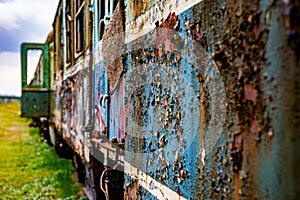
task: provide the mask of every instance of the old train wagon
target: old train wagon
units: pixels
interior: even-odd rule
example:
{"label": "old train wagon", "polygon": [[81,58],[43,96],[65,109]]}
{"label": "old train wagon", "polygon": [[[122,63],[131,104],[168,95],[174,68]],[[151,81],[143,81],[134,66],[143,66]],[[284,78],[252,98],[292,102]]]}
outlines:
{"label": "old train wagon", "polygon": [[[23,117],[31,117],[33,118],[48,117],[51,111],[49,106],[52,93],[53,93],[53,62],[51,62],[53,59],[53,32],[50,32],[44,44],[23,43],[21,46],[21,59],[22,73],[21,82],[22,84],[21,113]],[[29,64],[33,64],[30,61],[31,58],[30,51],[35,51],[37,50],[41,51],[41,55],[36,66],[32,80],[29,83],[28,78]]]}
{"label": "old train wagon", "polygon": [[[48,116],[50,134],[59,155],[73,159],[80,181],[84,183],[86,193],[90,199],[295,199],[300,195],[299,182],[299,109],[299,32],[299,1],[279,0],[270,1],[168,0],[118,0],[60,0],[53,24],[53,54],[50,60],[52,67],[49,74],[53,80],[46,91],[54,90],[49,99],[49,111]],[[50,54],[44,51],[45,58]]]}

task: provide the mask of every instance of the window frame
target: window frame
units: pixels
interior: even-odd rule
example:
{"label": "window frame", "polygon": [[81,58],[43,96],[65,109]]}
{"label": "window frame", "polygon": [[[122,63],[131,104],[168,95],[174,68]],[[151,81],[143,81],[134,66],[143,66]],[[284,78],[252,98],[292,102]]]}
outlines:
{"label": "window frame", "polygon": [[71,1],[69,0],[70,1],[66,1],[65,19],[65,23],[66,23],[65,27],[66,41],[65,40],[66,44],[65,44],[66,46],[66,65],[67,67],[71,65],[72,61],[72,19],[73,17],[72,12],[72,8]]}
{"label": "window frame", "polygon": [[97,27],[98,35],[98,41],[101,41],[105,30],[105,28],[109,23],[115,9],[118,3],[118,0],[98,0],[97,4],[98,20],[97,18],[98,24],[98,29]]}
{"label": "window frame", "polygon": [[86,36],[85,29],[85,9],[86,1],[84,0],[76,0],[75,3],[75,8],[74,27],[74,33],[75,31],[74,37],[75,43],[74,41],[75,53],[75,58],[79,57],[84,51],[85,45],[85,34]]}

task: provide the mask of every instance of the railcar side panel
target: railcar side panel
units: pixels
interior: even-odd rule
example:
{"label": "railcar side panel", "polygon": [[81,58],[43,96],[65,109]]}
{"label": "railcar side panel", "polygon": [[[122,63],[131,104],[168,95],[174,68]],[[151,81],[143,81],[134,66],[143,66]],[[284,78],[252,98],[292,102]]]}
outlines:
{"label": "railcar side panel", "polygon": [[276,1],[256,0],[252,1],[170,0],[119,1],[89,0],[78,1],[60,0],[54,23],[54,53],[50,53],[50,70],[54,77],[46,85],[54,89],[49,118],[56,139],[58,152],[67,152],[73,160],[81,182],[85,182],[85,190],[90,199],[263,199],[295,199],[300,195],[299,184],[300,176],[298,168],[300,163],[299,142],[299,89],[300,15],[300,3],[295,0]]}
{"label": "railcar side panel", "polygon": [[109,102],[108,89],[107,74],[104,66],[103,65],[103,61],[95,65],[94,71],[95,77],[94,89],[94,93],[95,99],[94,97],[95,103],[94,101],[95,109],[95,124],[94,137],[97,137],[98,134],[103,134],[107,136],[107,131],[109,119],[108,120],[109,114],[109,109],[108,104]]}
{"label": "railcar side panel", "polygon": [[[244,2],[220,1],[191,1],[190,6],[170,1],[153,2],[149,1],[142,4],[128,1],[126,13],[126,30],[134,32],[127,35],[126,40],[128,44],[141,38],[143,45],[154,38],[142,37],[156,27],[176,30],[184,42],[177,44],[179,40],[172,37],[168,44],[168,37],[162,44],[165,51],[146,49],[133,45],[126,48],[132,55],[127,56],[128,68],[125,94],[131,105],[125,156],[129,164],[127,173],[128,195],[133,198],[168,198],[167,191],[156,189],[163,185],[187,199],[226,198],[244,199],[253,198],[271,199],[284,198],[294,199],[300,191],[295,186],[299,179],[298,172],[292,165],[299,162],[294,145],[299,142],[291,139],[297,137],[298,122],[291,123],[297,111],[293,109],[295,104],[294,97],[298,83],[294,78],[300,63],[296,61],[299,56],[296,51],[297,45],[291,48],[291,42],[289,32],[291,27],[290,16],[283,14],[293,6],[294,12],[299,9],[298,3],[277,1],[272,3],[261,1]],[[172,98],[166,98],[174,87],[170,79],[174,65],[184,72],[178,71],[174,74],[185,79],[186,83],[176,82],[176,86],[181,87],[184,92],[180,94],[173,94],[173,98],[178,95],[181,108],[177,110],[173,108],[170,109]],[[225,102],[220,96],[214,97],[213,94],[220,94],[220,84],[210,86],[210,82],[218,82],[224,84]],[[204,58],[195,51],[192,41],[196,41],[207,54]],[[210,126],[217,127],[219,121],[223,125],[220,132],[210,132]],[[181,122],[176,122],[174,116],[178,111],[182,112]],[[174,138],[179,138],[176,151],[171,148]],[[202,70],[200,75],[188,69],[193,67]],[[214,65],[220,74],[205,69],[210,69],[210,65]],[[216,110],[218,104],[224,106],[221,113]],[[285,95],[290,96],[289,101],[282,100]],[[166,67],[168,73],[158,72]],[[142,193],[136,185],[143,186]],[[189,87],[196,94],[190,95]],[[180,59],[176,61],[176,55],[180,54]],[[193,65],[195,60],[200,65]],[[176,126],[181,126],[182,133]],[[185,49],[185,52],[177,53]],[[147,181],[147,177],[152,181]],[[291,60],[287,61],[288,56]]]}
{"label": "railcar side panel", "polygon": [[128,124],[126,123],[128,122],[126,117],[128,112],[129,105],[124,102],[125,98],[124,83],[124,79],[123,77],[119,79],[119,81],[118,85],[116,89],[113,93],[110,98],[110,104],[109,109],[110,107],[110,112],[109,119],[110,117],[109,134],[109,138],[111,139],[115,138],[119,142],[123,141],[124,144],[126,128]]}

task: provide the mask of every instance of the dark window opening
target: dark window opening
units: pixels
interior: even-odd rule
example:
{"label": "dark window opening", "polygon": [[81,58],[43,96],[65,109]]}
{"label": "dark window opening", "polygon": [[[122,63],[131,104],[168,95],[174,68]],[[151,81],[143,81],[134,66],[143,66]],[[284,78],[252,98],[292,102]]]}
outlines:
{"label": "dark window opening", "polygon": [[75,23],[76,31],[76,52],[79,53],[84,50],[84,0],[77,0],[76,3],[76,19]]}
{"label": "dark window opening", "polygon": [[118,2],[118,0],[98,0],[98,20],[99,40],[101,40],[102,39],[105,28],[105,27],[109,22],[109,21]]}
{"label": "dark window opening", "polygon": [[70,1],[67,1],[66,10],[66,62],[69,63],[71,62],[71,25],[72,17],[70,5]]}
{"label": "dark window opening", "polygon": [[112,15],[111,10],[111,0],[107,0],[107,5],[108,15]]}
{"label": "dark window opening", "polygon": [[83,4],[84,0],[76,0],[76,12],[78,12]]}
{"label": "dark window opening", "polygon": [[59,24],[60,24],[59,31],[59,48],[58,46],[59,50],[59,63],[60,69],[63,69],[64,63],[64,58],[63,60],[64,56],[64,41],[63,36],[64,38],[63,31],[63,19],[62,15],[60,15],[60,19]]}
{"label": "dark window opening", "polygon": [[[98,3],[98,13],[99,19],[98,17],[99,25],[99,40],[103,39],[102,38],[105,26],[104,22],[103,19],[104,21],[105,11],[105,1],[103,0],[99,0]],[[102,19],[102,23],[101,21]]]}
{"label": "dark window opening", "polygon": [[84,27],[83,12],[80,12],[76,19],[76,37],[77,35],[76,40],[76,51],[79,52],[83,50],[84,44]]}

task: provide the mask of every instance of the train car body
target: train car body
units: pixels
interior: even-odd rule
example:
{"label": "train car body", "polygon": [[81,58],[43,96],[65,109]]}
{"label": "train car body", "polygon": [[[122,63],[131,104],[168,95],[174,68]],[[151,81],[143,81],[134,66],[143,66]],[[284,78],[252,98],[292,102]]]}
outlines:
{"label": "train car body", "polygon": [[[295,199],[300,195],[299,184],[299,125],[299,62],[300,6],[298,1],[238,1],[172,0],[150,1],[60,0],[53,24],[53,53],[50,60],[51,77],[48,88],[54,90],[48,98],[49,110],[48,115],[50,135],[59,155],[73,159],[80,181],[84,183],[86,194],[91,199]],[[31,104],[22,100],[22,105]],[[45,51],[44,57],[51,55]]]}
{"label": "train car body", "polygon": [[[21,102],[22,100],[21,108],[21,112],[23,117],[33,117],[37,118],[42,117],[48,117],[51,112],[50,105],[51,97],[53,90],[51,86],[53,81],[52,76],[52,72],[53,62],[52,65],[50,61],[50,56],[53,56],[53,43],[47,43],[47,40],[45,44],[41,44],[23,43],[21,48],[22,50],[21,56],[22,60],[22,95]],[[27,73],[29,65],[27,58],[27,53],[31,50],[38,50],[42,51],[42,54],[38,61],[34,76],[30,83],[27,82]],[[51,34],[48,36],[51,37]]]}

